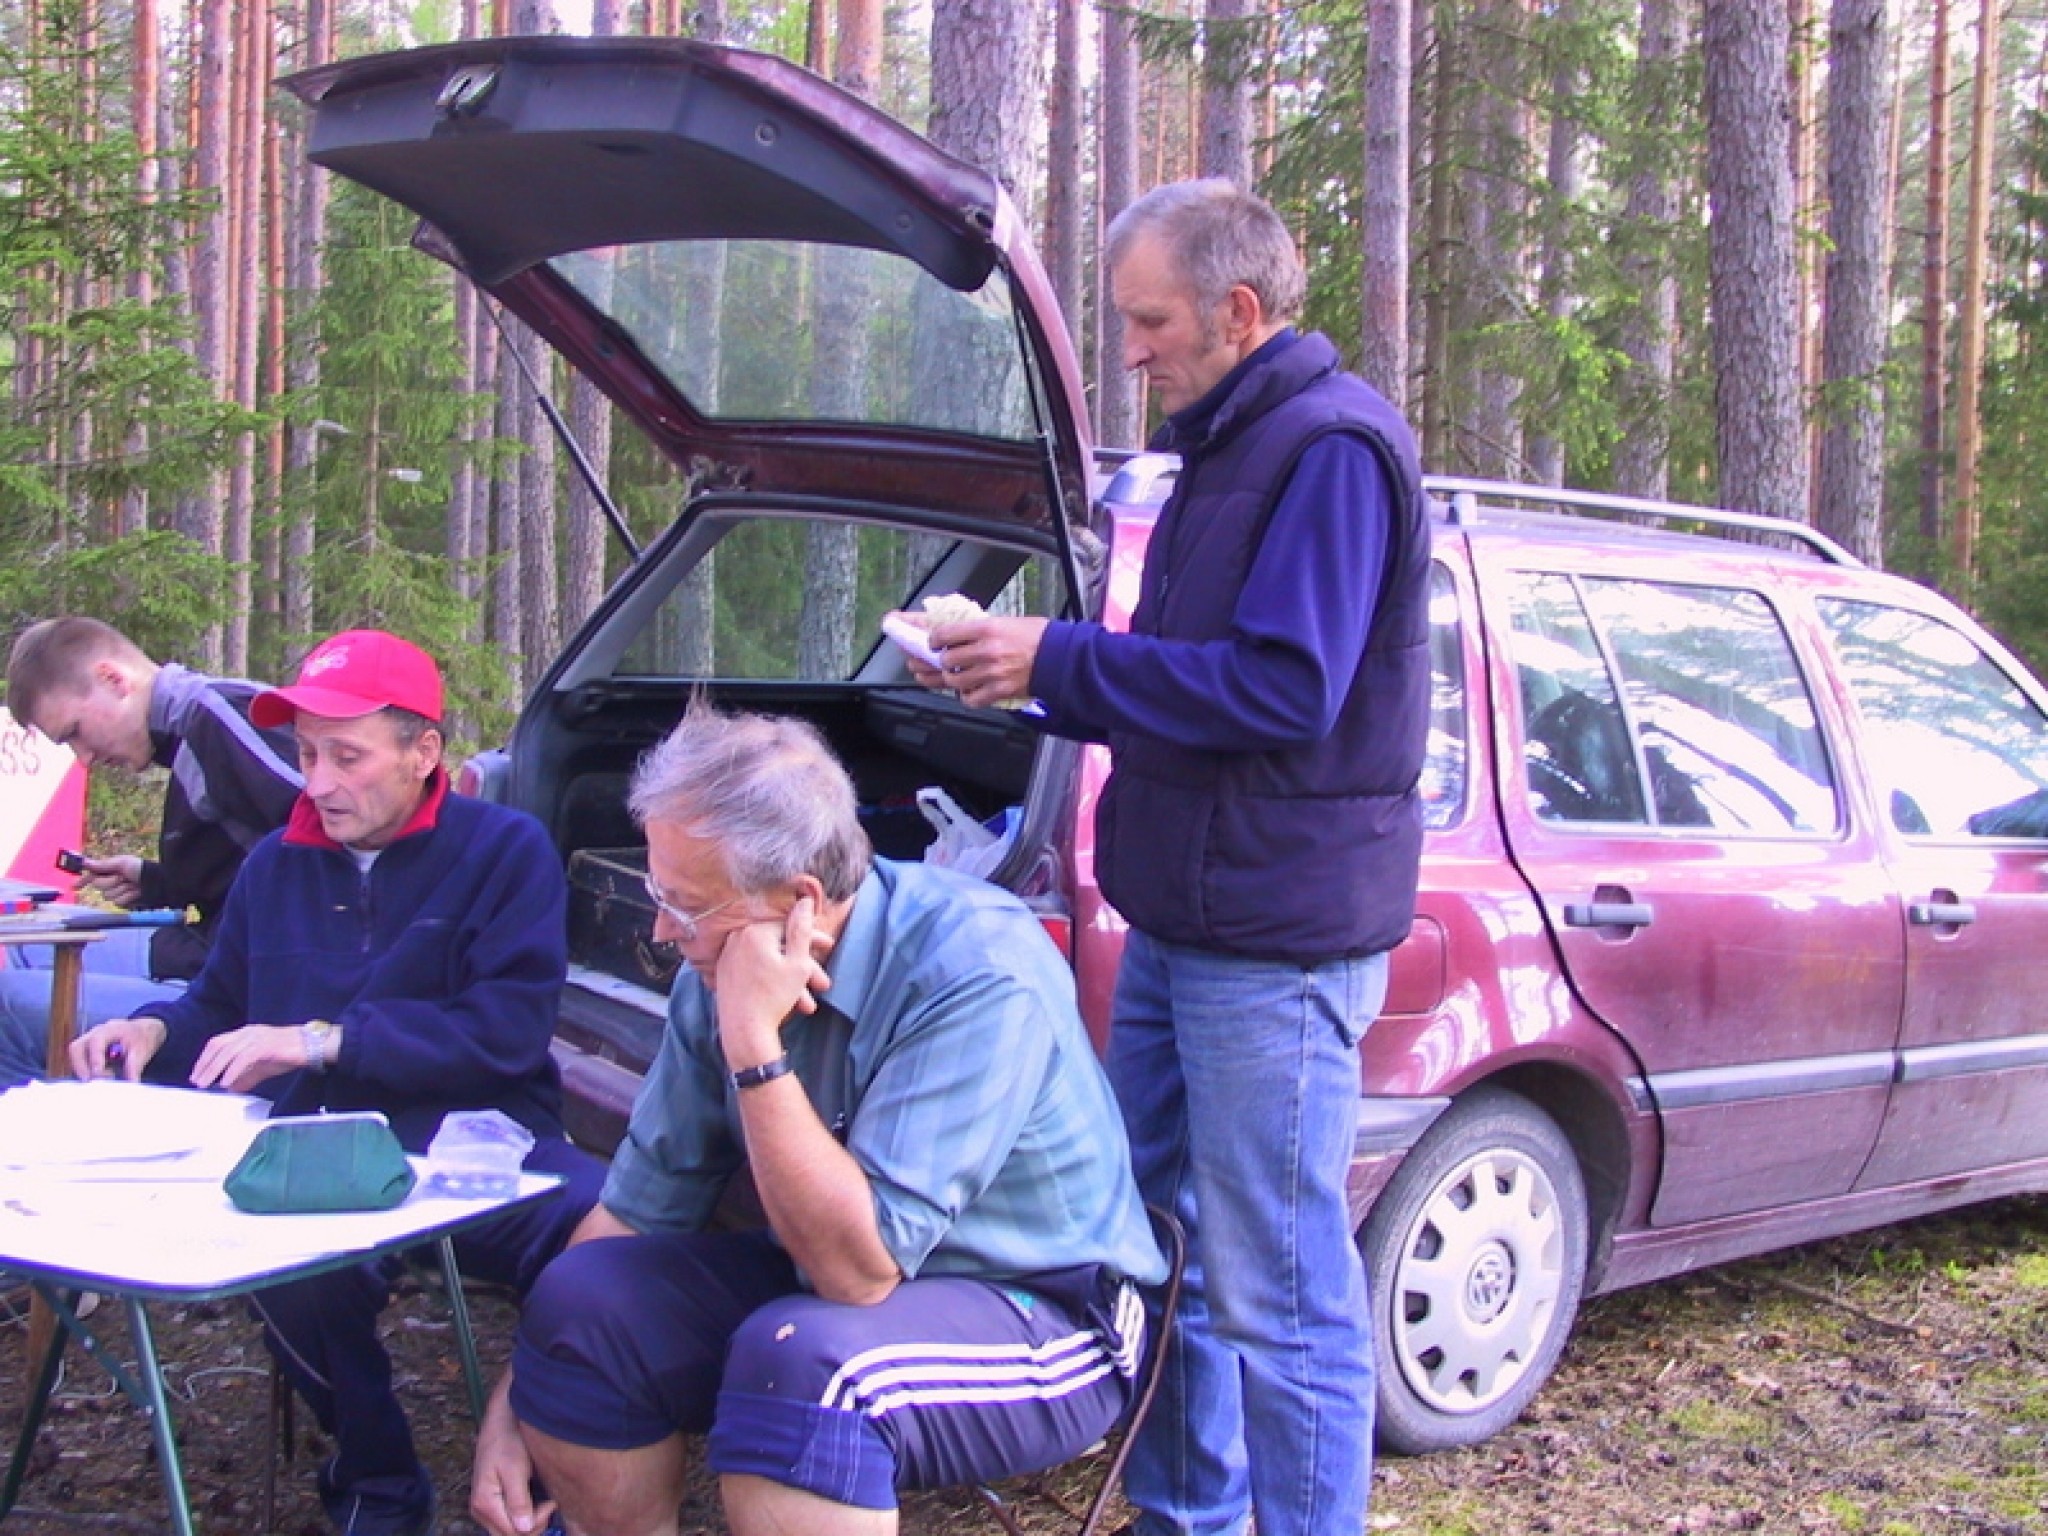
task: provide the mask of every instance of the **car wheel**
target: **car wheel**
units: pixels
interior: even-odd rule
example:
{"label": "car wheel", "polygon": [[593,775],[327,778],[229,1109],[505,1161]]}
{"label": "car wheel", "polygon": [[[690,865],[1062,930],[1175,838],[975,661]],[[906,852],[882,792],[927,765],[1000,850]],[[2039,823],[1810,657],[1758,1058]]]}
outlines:
{"label": "car wheel", "polygon": [[1583,1179],[1570,1143],[1553,1120],[1519,1094],[1482,1088],[1453,1105],[1417,1143],[1375,1205],[1359,1238],[1370,1290],[1378,1368],[1378,1439],[1384,1449],[1399,1454],[1418,1454],[1481,1442],[1515,1421],[1553,1370],[1576,1315],[1584,1281],[1588,1243],[1588,1213]]}

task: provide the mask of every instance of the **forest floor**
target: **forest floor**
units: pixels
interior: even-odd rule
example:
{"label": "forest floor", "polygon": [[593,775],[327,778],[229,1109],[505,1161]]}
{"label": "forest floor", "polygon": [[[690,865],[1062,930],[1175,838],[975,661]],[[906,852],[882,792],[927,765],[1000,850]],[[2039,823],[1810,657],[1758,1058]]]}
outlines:
{"label": "forest floor", "polygon": [[[1522,1422],[1486,1445],[1461,1453],[1379,1463],[1369,1530],[1416,1536],[1637,1536],[1720,1532],[1841,1533],[1845,1536],[2037,1536],[2048,1531],[2048,1198],[2023,1197],[1594,1299],[1557,1375]],[[268,1397],[265,1355],[239,1303],[163,1308],[155,1317],[190,1489],[202,1533],[250,1536],[261,1530]],[[93,1363],[73,1351],[7,1536],[163,1532],[169,1525],[144,1423]],[[442,1493],[443,1536],[474,1531],[464,1514],[470,1426],[446,1308],[430,1286],[406,1290],[386,1317],[404,1396]],[[279,1470],[275,1529],[290,1536],[325,1536],[311,1486],[320,1440],[301,1411],[295,1458]],[[905,1505],[904,1536],[996,1530],[966,1497],[920,1495]],[[0,1326],[0,1445],[11,1446],[25,1395],[25,1326]],[[503,1358],[513,1317],[506,1301],[486,1292],[473,1303],[487,1362]],[[700,1477],[684,1514],[685,1532],[719,1531],[714,1488]],[[1026,1529],[1049,1534],[1072,1527],[1045,1505],[1021,1503]],[[117,1356],[127,1348],[125,1321],[104,1307],[95,1319]],[[1059,1483],[1070,1499],[1087,1497],[1093,1467],[1078,1463]]]}

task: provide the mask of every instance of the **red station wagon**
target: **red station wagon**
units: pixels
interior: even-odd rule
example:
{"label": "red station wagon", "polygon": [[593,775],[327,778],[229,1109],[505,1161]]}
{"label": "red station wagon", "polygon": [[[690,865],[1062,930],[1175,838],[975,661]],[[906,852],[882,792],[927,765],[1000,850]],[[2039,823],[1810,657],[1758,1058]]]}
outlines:
{"label": "red station wagon", "polygon": [[[1420,908],[1362,1052],[1361,1124],[1351,1183],[1381,1352],[1379,1435],[1408,1452],[1480,1441],[1513,1420],[1549,1375],[1584,1295],[2048,1183],[2048,1014],[2030,983],[2048,943],[2048,695],[1995,640],[1931,591],[1869,570],[1803,525],[1535,487],[1435,480],[1434,686]],[[922,806],[942,790],[973,824],[985,873],[1028,899],[1072,957],[1085,1014],[1101,1036],[1124,930],[1093,882],[1093,812],[1106,757],[913,685],[879,615],[954,591],[1001,610],[1124,622],[1172,460],[1096,462],[1074,352],[1014,208],[990,177],[785,61],[679,41],[548,38],[469,43],[350,61],[289,82],[313,110],[310,156],[420,213],[423,247],[460,267],[600,385],[685,481],[675,514],[545,673],[503,753],[479,761],[470,782],[541,817],[572,874],[572,971],[557,1039],[580,1138],[608,1149],[659,1034],[672,959],[651,942],[642,842],[623,803],[630,770],[700,686],[722,703],[812,718],[851,767],[878,851],[915,859],[942,847]]]}

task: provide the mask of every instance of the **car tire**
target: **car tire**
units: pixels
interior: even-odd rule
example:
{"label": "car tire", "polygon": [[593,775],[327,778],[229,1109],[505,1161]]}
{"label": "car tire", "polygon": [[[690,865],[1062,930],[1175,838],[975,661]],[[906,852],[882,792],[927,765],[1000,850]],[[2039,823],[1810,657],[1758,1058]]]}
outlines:
{"label": "car tire", "polygon": [[1589,1222],[1584,1182],[1571,1144],[1553,1120],[1522,1095],[1484,1087],[1455,1102],[1417,1143],[1375,1205],[1359,1237],[1373,1310],[1377,1368],[1377,1434],[1380,1447],[1395,1454],[1420,1454],[1479,1443],[1514,1422],[1550,1375],[1570,1333],[1585,1281]]}

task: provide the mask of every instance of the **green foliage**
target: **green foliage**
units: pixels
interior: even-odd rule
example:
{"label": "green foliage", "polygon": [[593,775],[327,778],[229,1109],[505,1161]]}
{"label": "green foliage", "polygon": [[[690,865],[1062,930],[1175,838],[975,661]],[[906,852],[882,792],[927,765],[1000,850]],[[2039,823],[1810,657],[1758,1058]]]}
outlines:
{"label": "green foliage", "polygon": [[167,531],[149,531],[86,547],[46,553],[38,561],[0,565],[0,615],[9,631],[54,613],[80,613],[107,616],[151,655],[179,655],[188,652],[192,637],[228,610],[231,565],[204,552],[183,536]]}
{"label": "green foliage", "polygon": [[114,540],[107,531],[115,505],[144,493],[162,507],[203,485],[249,419],[215,397],[187,351],[188,328],[170,303],[131,296],[127,276],[150,266],[159,250],[179,243],[198,201],[175,191],[146,204],[135,193],[142,160],[133,137],[111,124],[86,122],[90,101],[77,82],[88,71],[103,77],[116,65],[110,52],[88,53],[76,44],[79,5],[58,0],[44,9],[44,32],[33,44],[0,43],[0,289],[14,298],[0,341],[0,357],[17,367],[34,357],[42,365],[0,398],[0,621],[12,626],[45,613],[85,608],[131,616],[139,626],[209,625],[224,615],[228,566],[175,541]]}
{"label": "green foliage", "polygon": [[1980,467],[1981,507],[1978,598],[1981,618],[2027,658],[2037,672],[2048,672],[2048,501],[2041,496],[2040,446],[2048,441],[2048,191],[2048,112],[2028,111],[2016,147],[2027,177],[2014,195],[2014,213],[2002,243],[2002,280],[1994,291],[1983,399],[1984,447]]}

